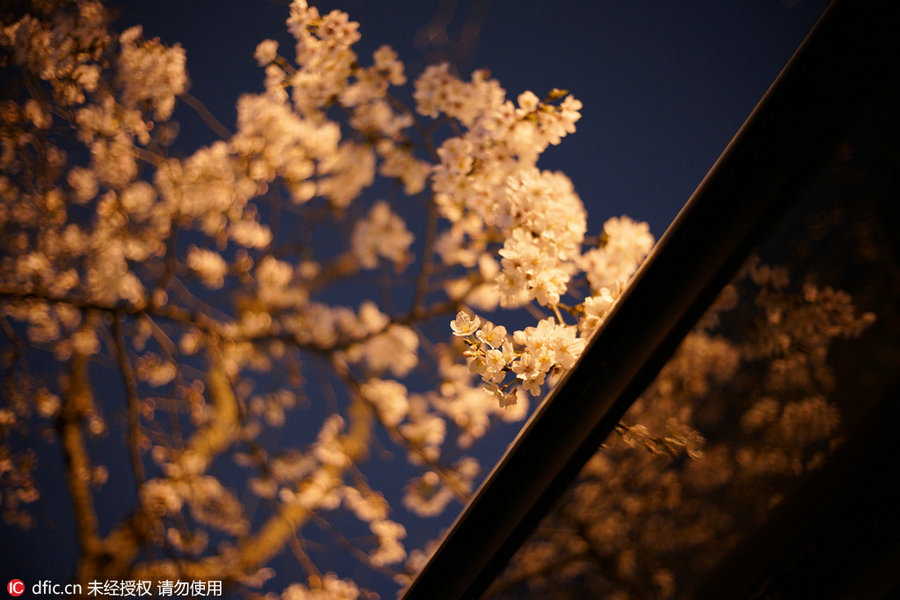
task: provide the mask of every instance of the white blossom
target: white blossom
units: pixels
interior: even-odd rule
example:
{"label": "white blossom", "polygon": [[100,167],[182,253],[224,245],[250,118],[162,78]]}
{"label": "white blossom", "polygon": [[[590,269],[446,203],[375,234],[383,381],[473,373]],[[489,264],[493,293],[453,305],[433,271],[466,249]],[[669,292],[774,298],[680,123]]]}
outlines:
{"label": "white blossom", "polygon": [[264,67],[276,59],[278,48],[278,42],[271,39],[266,39],[258,44],[255,51],[254,56],[259,66]]}
{"label": "white blossom", "polygon": [[481,323],[480,317],[475,316],[473,317],[464,311],[460,311],[450,325],[453,332],[453,335],[463,337],[475,334]]}
{"label": "white blossom", "polygon": [[142,30],[138,25],[125,31],[120,37],[121,51],[118,64],[120,85],[123,89],[122,95],[125,105],[131,107],[146,99],[152,103],[157,118],[166,119],[170,116],[174,107],[175,97],[185,91],[187,86],[187,77],[184,69],[186,58],[184,50],[178,45],[167,47],[154,40],[140,42]]}
{"label": "white blossom", "polygon": [[197,247],[192,245],[189,249],[187,259],[187,264],[189,268],[197,274],[206,286],[215,289],[221,288],[224,284],[225,277],[228,269],[228,265],[219,253],[210,250]]}
{"label": "white blossom", "polygon": [[397,381],[377,379],[373,378],[362,385],[360,391],[363,397],[375,406],[382,420],[388,425],[394,426],[400,423],[405,417],[409,410],[406,387]]}
{"label": "white blossom", "polygon": [[367,268],[373,268],[377,266],[379,258],[384,258],[392,262],[398,269],[402,269],[410,260],[409,247],[413,241],[413,236],[408,230],[403,220],[397,215],[391,211],[389,205],[382,200],[373,206],[366,218],[360,220],[356,223],[351,240],[351,246],[356,257],[362,267]]}

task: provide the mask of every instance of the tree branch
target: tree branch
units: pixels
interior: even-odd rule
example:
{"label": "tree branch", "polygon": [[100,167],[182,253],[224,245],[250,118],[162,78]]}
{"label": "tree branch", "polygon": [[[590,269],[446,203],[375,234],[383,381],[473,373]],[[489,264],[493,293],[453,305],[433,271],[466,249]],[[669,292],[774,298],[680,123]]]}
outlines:
{"label": "tree branch", "polygon": [[[84,441],[82,429],[85,417],[93,410],[93,396],[89,379],[89,357],[81,352],[75,347],[69,366],[68,380],[64,403],[57,419],[57,426],[64,455],[67,483],[72,500],[80,553],[78,572],[80,580],[88,580],[96,571],[96,560],[101,548],[100,540],[98,536],[98,522],[90,489],[91,473],[90,458]],[[90,314],[82,326],[82,331],[90,330],[94,327]]]}

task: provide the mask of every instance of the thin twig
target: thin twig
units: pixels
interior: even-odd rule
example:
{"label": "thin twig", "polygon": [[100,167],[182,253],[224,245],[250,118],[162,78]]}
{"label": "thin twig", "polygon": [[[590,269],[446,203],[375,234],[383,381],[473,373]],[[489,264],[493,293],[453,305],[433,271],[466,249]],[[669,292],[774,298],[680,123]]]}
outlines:
{"label": "thin twig", "polygon": [[215,134],[221,138],[226,139],[230,138],[232,134],[229,129],[222,124],[200,100],[188,93],[183,93],[178,96],[179,100],[183,102],[196,112],[198,115]]}
{"label": "thin twig", "polygon": [[126,347],[122,328],[120,314],[114,314],[112,321],[113,337],[116,357],[123,380],[126,395],[128,410],[128,443],[133,474],[135,479],[136,488],[139,492],[145,480],[145,474],[140,454],[140,441],[139,420],[140,402],[135,374],[127,355]]}
{"label": "thin twig", "polygon": [[438,216],[433,197],[429,201],[427,207],[427,218],[421,266],[417,276],[415,287],[415,294],[412,307],[412,315],[418,315],[423,312],[427,294],[430,275],[431,275]]}

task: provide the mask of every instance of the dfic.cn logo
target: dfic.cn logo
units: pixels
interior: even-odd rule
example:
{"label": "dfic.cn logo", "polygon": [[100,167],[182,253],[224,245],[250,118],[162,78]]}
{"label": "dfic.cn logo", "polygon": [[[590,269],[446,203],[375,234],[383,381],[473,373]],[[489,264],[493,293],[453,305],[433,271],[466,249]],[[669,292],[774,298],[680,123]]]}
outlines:
{"label": "dfic.cn logo", "polygon": [[12,596],[16,597],[21,596],[24,592],[25,586],[22,580],[17,579],[13,579],[9,581],[7,588],[8,592]]}

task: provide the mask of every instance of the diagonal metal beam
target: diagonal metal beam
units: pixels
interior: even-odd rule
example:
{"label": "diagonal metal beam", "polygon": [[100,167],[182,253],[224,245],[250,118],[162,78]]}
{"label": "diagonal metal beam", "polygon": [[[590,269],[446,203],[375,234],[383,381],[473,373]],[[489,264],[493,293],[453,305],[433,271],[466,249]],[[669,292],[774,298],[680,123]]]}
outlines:
{"label": "diagonal metal beam", "polygon": [[404,600],[476,599],[483,592],[654,377],[680,341],[768,231],[772,230],[817,166],[828,159],[852,115],[862,107],[888,69],[896,69],[897,0],[834,0],[674,221],[572,371],[543,402],[458,519],[404,596]]}

